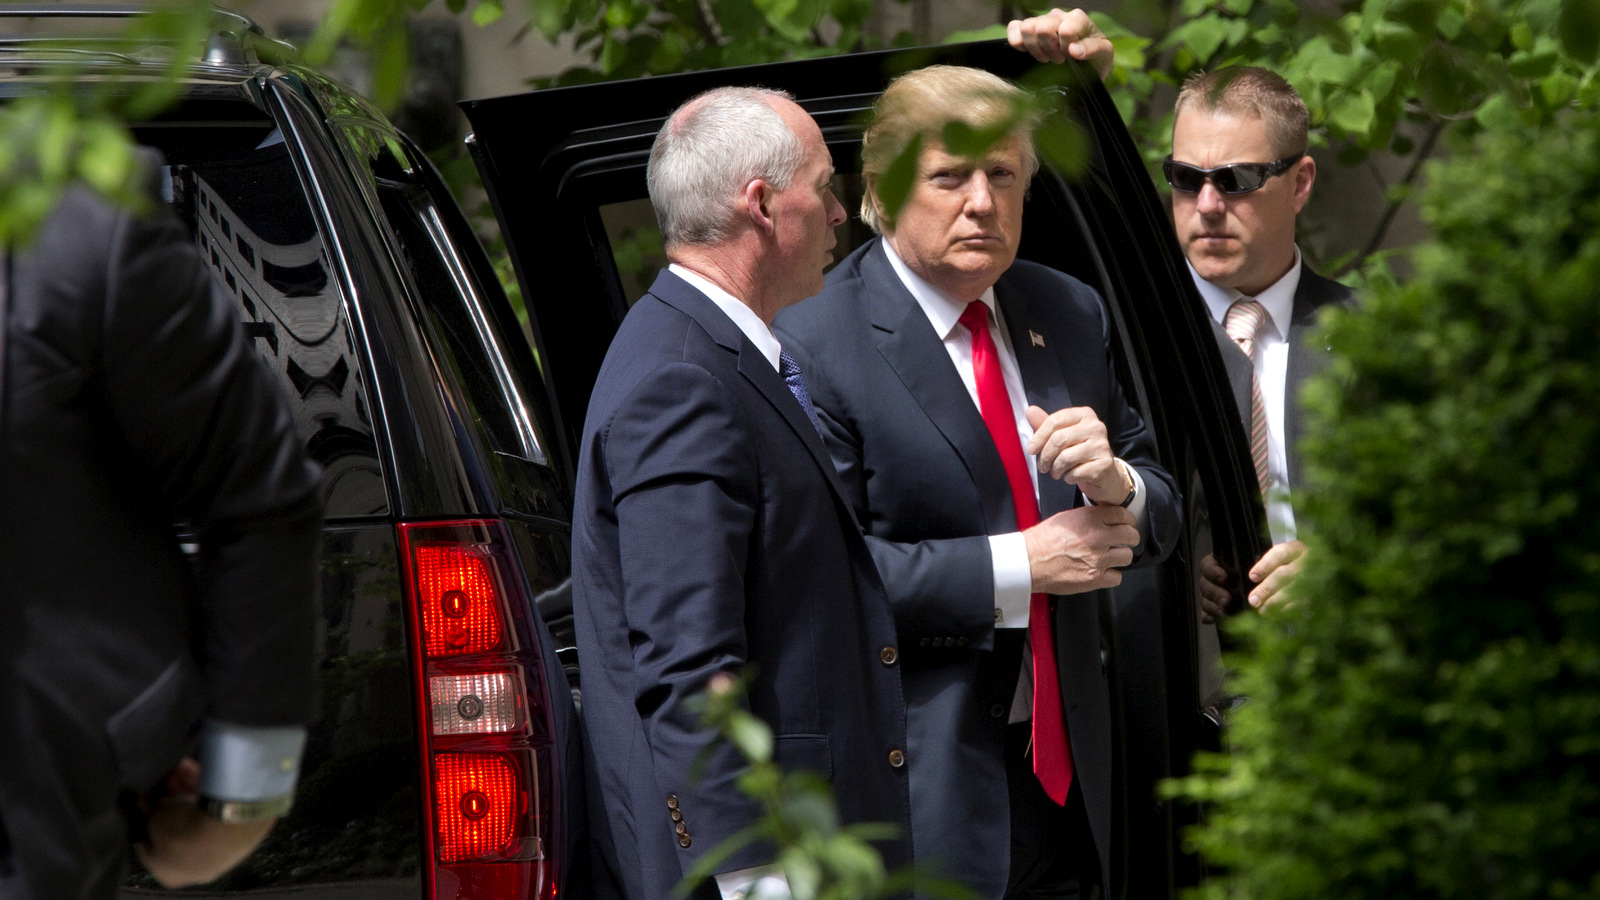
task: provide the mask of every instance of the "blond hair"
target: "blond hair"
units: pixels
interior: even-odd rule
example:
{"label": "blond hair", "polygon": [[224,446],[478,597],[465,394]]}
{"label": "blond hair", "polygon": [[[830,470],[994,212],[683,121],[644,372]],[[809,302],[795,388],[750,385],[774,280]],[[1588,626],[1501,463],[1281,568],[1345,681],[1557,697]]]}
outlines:
{"label": "blond hair", "polygon": [[896,77],[875,104],[873,119],[863,135],[862,171],[865,187],[860,213],[862,221],[876,232],[882,233],[877,196],[879,182],[884,173],[919,135],[924,145],[943,143],[943,130],[950,122],[960,122],[975,129],[987,129],[1006,122],[1016,122],[1010,134],[1018,139],[1023,155],[1024,181],[1030,180],[1040,167],[1032,136],[1038,117],[1025,105],[1026,91],[985,70],[937,64]]}

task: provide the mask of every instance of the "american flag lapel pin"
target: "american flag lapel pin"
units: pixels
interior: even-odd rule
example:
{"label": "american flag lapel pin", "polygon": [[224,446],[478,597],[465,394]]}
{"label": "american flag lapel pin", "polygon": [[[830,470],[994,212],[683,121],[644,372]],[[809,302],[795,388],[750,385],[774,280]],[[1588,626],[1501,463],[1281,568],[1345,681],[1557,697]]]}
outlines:
{"label": "american flag lapel pin", "polygon": [[1032,346],[1041,348],[1045,347],[1045,341],[1043,336],[1033,330],[1029,330],[1030,341]]}

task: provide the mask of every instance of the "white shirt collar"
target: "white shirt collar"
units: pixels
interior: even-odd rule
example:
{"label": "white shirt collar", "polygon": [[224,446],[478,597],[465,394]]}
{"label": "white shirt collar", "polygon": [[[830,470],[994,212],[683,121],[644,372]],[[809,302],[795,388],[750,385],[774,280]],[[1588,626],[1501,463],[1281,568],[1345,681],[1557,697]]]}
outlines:
{"label": "white shirt collar", "polygon": [[770,329],[753,310],[736,298],[704,277],[676,263],[671,263],[667,269],[700,291],[731,319],[736,326],[778,372],[782,348]]}
{"label": "white shirt collar", "polygon": [[[893,269],[934,326],[941,340],[947,340],[972,298],[962,299],[955,298],[919,276],[900,258],[886,237],[881,244]],[[1001,324],[992,285],[979,297],[989,308],[996,324]]]}
{"label": "white shirt collar", "polygon": [[[1296,244],[1294,263],[1285,275],[1254,298],[1261,304],[1278,337],[1282,340],[1287,340],[1288,328],[1293,312],[1294,300],[1302,270],[1302,256]],[[1189,271],[1214,321],[1222,324],[1229,308],[1236,301],[1246,295],[1233,288],[1223,288],[1205,280],[1189,264]]]}

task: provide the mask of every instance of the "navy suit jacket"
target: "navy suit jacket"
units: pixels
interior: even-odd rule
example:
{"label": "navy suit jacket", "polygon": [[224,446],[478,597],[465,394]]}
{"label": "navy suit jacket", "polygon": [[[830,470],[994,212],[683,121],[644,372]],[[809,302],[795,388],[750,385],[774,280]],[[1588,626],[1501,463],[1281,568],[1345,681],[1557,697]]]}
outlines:
{"label": "navy suit jacket", "polygon": [[[990,535],[1017,531],[1012,495],[998,452],[947,351],[919,306],[891,268],[879,238],[858,249],[834,268],[821,295],[778,316],[778,336],[799,362],[828,434],[828,445],[891,599],[903,649],[916,862],[955,878],[989,898],[1002,896],[1009,867],[1009,807],[1003,753],[1004,732],[1020,668],[1024,629],[996,630]],[[1151,564],[1169,554],[1179,535],[1178,494],[1171,477],[1156,464],[1153,440],[1117,384],[1107,350],[1108,318],[1100,297],[1084,284],[1046,267],[1019,261],[1000,279],[995,290],[1030,403],[1051,411],[1070,406],[1091,406],[1105,423],[1114,452],[1142,473],[1147,493],[1147,524],[1135,564]],[[1058,599],[1055,620],[1060,676],[1076,770],[1107,885],[1109,878],[1113,728],[1102,660],[1097,593]],[[1038,500],[1043,518],[1081,504],[1076,487],[1041,475]]]}
{"label": "navy suit jacket", "polygon": [[[719,671],[750,676],[748,706],[776,732],[776,759],[787,769],[810,769],[832,778],[844,822],[886,822],[900,827],[900,838],[878,845],[890,867],[909,864],[909,790],[904,769],[905,716],[892,615],[871,558],[817,432],[772,365],[707,297],[668,271],[628,313],[609,349],[591,398],[580,453],[573,540],[574,602],[585,712],[603,821],[596,824],[602,862],[629,898],[666,898],[695,860],[756,819],[759,810],[734,784],[746,765],[734,748],[701,725],[693,699]],[[717,867],[726,871],[773,862],[772,847],[747,847]],[[708,881],[700,895],[717,896]]]}
{"label": "navy suit jacket", "polygon": [[[1285,449],[1290,490],[1303,483],[1303,472],[1298,445],[1304,434],[1303,414],[1298,398],[1305,381],[1328,365],[1330,348],[1313,342],[1309,338],[1323,308],[1331,306],[1350,306],[1354,298],[1350,288],[1315,273],[1308,265],[1302,264],[1301,275],[1294,299],[1288,336],[1289,348],[1285,383],[1284,422]],[[1249,432],[1250,387],[1253,364],[1213,318],[1212,327],[1222,353],[1232,391],[1247,436]]]}

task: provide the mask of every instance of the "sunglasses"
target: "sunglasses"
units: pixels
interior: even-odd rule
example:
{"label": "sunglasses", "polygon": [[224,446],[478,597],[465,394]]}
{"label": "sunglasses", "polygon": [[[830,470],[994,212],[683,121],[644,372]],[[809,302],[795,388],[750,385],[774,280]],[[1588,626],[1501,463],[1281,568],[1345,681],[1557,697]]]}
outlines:
{"label": "sunglasses", "polygon": [[1208,178],[1220,193],[1232,195],[1250,193],[1262,187],[1269,178],[1283,173],[1304,157],[1304,152],[1267,163],[1236,163],[1205,169],[1174,161],[1170,154],[1162,160],[1162,171],[1167,181],[1174,190],[1188,194],[1198,193]]}

